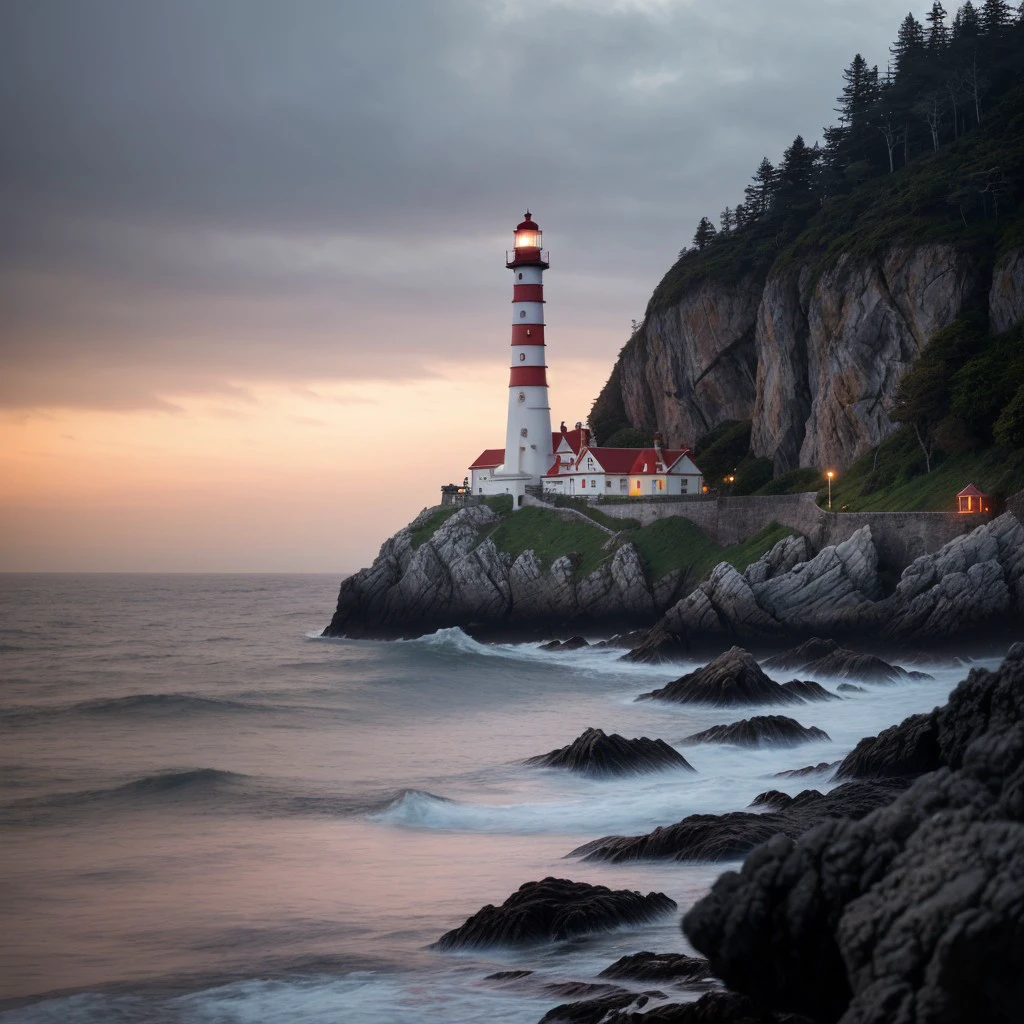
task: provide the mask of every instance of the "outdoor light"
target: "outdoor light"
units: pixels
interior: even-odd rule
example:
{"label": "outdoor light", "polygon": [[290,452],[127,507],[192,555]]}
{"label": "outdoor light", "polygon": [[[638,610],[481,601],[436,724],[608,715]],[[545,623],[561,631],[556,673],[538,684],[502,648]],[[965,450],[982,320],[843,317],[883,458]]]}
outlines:
{"label": "outdoor light", "polygon": [[828,480],[828,508],[831,512],[832,501],[831,503],[831,484],[836,472],[832,470],[827,470],[825,474]]}

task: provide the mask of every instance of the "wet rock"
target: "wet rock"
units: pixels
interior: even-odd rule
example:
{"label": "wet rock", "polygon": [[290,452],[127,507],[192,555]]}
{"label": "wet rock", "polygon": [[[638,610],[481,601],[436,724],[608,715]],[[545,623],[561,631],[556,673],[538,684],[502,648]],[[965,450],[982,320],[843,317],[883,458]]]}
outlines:
{"label": "wet rock", "polygon": [[588,728],[569,745],[525,760],[523,764],[541,767],[556,767],[591,775],[618,775],[649,772],[678,768],[695,771],[685,758],[663,740],[644,737],[627,739],[617,734],[606,735],[601,729]]}
{"label": "wet rock", "polygon": [[762,671],[755,658],[748,652],[738,647],[732,647],[705,666],[683,676],[666,686],[642,695],[637,700],[652,699],[717,706],[731,706],[745,704],[795,704],[804,702],[804,696],[773,681]]}
{"label": "wet rock", "polygon": [[587,861],[622,863],[638,860],[713,861],[736,859],[777,834],[795,837],[827,818],[846,817],[857,819],[892,800],[894,794],[907,784],[896,779],[874,782],[848,782],[824,795],[815,790],[805,791],[780,810],[761,814],[745,811],[722,814],[694,814],[675,824],[657,828],[650,833],[638,836],[609,836],[591,841],[571,851],[570,856],[578,856]]}
{"label": "wet rock", "polygon": [[830,741],[828,734],[817,727],[806,727],[790,717],[778,715],[757,716],[731,724],[715,726],[685,738],[683,743],[720,743],[755,748],[771,746],[788,747],[815,741]]}
{"label": "wet rock", "polygon": [[857,680],[880,683],[896,682],[914,678],[932,679],[925,673],[910,673],[898,666],[893,665],[874,655],[862,654],[838,645],[834,640],[814,638],[793,649],[767,659],[763,664],[765,669],[776,671],[797,671],[820,677]]}
{"label": "wet rock", "polygon": [[837,687],[837,692],[842,693],[863,693],[867,692],[865,688],[849,683],[844,682],[839,684]]}
{"label": "wet rock", "polygon": [[1024,645],[1017,644],[997,672],[974,669],[932,716],[914,716],[905,732],[910,736],[930,724],[940,764],[889,803],[857,821],[836,819],[813,828],[796,840],[778,835],[749,855],[740,872],[727,872],[683,920],[684,931],[727,985],[765,1006],[799,1011],[818,1020],[857,1024],[935,1024],[939,1022],[1015,1020],[1024,1001],[1024,977],[1019,969],[1019,950],[1024,943]]}
{"label": "wet rock", "polygon": [[649,982],[665,982],[688,983],[701,981],[709,977],[709,965],[706,959],[674,953],[658,953],[643,951],[633,954],[624,956],[600,972],[598,977]]}
{"label": "wet rock", "polygon": [[532,970],[511,970],[493,973],[484,978],[485,981],[506,982],[518,981],[530,976],[534,973]]}
{"label": "wet rock", "polygon": [[609,1014],[631,1007],[642,1009],[648,1002],[650,998],[664,998],[664,993],[653,991],[649,993],[640,993],[611,986],[604,986],[608,991],[597,998],[563,1004],[552,1009],[541,1018],[539,1024],[601,1024],[609,1019]]}
{"label": "wet rock", "polygon": [[821,762],[816,765],[806,766],[802,768],[782,771],[775,773],[775,777],[801,777],[813,774],[825,773],[834,769],[840,764],[840,760],[833,762]]}
{"label": "wet rock", "polygon": [[827,690],[817,682],[809,680],[793,680],[779,685],[785,690],[796,695],[806,701],[827,701],[841,699],[836,695]]}
{"label": "wet rock", "polygon": [[934,713],[915,715],[873,737],[866,737],[842,760],[834,776],[839,779],[860,778],[912,777],[934,770],[940,766],[940,755],[937,737],[937,728]]}
{"label": "wet rock", "polygon": [[611,1013],[601,1020],[601,1024],[817,1024],[805,1017],[790,1013],[774,1013],[745,996],[735,992],[708,992],[695,1002],[666,1004],[636,1011],[628,1007]]}
{"label": "wet rock", "polygon": [[539,649],[545,651],[571,651],[576,650],[590,646],[589,642],[584,638],[580,636],[573,636],[563,641],[556,639],[540,645]]}
{"label": "wet rock", "polygon": [[651,892],[646,895],[628,890],[612,890],[603,886],[547,877],[541,881],[525,883],[499,907],[488,904],[459,927],[444,934],[432,947],[440,950],[497,945],[517,945],[525,943],[558,941],[593,932],[651,920],[675,909],[676,903],[663,893]]}

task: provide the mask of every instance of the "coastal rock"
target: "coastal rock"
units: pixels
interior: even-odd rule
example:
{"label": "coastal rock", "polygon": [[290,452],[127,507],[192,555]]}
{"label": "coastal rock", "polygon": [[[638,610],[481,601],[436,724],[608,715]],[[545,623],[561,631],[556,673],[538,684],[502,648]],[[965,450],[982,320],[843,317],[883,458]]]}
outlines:
{"label": "coastal rock", "polygon": [[625,955],[599,973],[598,977],[604,978],[650,982],[664,982],[687,983],[698,982],[710,977],[708,960],[675,953],[658,953],[642,951],[633,954]]}
{"label": "coastal rock", "polygon": [[616,540],[611,557],[594,572],[579,574],[580,555],[567,551],[545,568],[530,548],[515,557],[498,549],[490,535],[501,518],[484,504],[458,509],[429,534],[430,525],[446,510],[438,508],[428,509],[384,544],[372,566],[342,581],[336,612],[323,635],[337,637],[412,637],[455,625],[524,630],[588,624],[649,623],[659,610],[639,554],[633,544]]}
{"label": "coastal rock", "polygon": [[540,645],[539,649],[545,651],[572,651],[584,648],[590,646],[587,640],[580,636],[573,636],[564,641],[554,640],[548,642]]}
{"label": "coastal rock", "polygon": [[556,767],[591,775],[619,775],[649,772],[678,768],[695,771],[686,759],[663,740],[644,737],[627,739],[617,734],[606,735],[601,729],[588,728],[569,745],[525,760],[523,764],[541,767]]}
{"label": "coastal rock", "polygon": [[641,1010],[651,998],[664,998],[664,993],[657,991],[642,993],[605,985],[606,991],[593,998],[559,1005],[546,1013],[537,1024],[600,1024],[610,1019],[609,1015],[633,1006]]}
{"label": "coastal rock", "polygon": [[886,620],[882,635],[888,639],[953,636],[986,623],[998,622],[1016,611],[1018,617],[1024,609],[1024,528],[1011,513],[1005,513],[996,519],[948,543],[936,553],[919,557],[903,573],[893,596],[886,603]]}
{"label": "coastal rock", "polygon": [[841,761],[835,773],[836,779],[913,777],[939,768],[940,760],[935,713],[915,715],[873,737],[866,737]]}
{"label": "coastal rock", "polygon": [[661,688],[641,695],[636,700],[653,699],[724,707],[745,704],[793,704],[805,702],[803,696],[771,680],[760,668],[755,658],[748,652],[738,647],[732,647],[703,667],[685,675]]}
{"label": "coastal rock", "polygon": [[789,717],[778,715],[757,716],[731,724],[715,726],[687,737],[683,740],[683,744],[718,743],[755,748],[775,746],[788,747],[815,741],[830,741],[828,734],[817,727],[806,727]]}
{"label": "coastal rock", "polygon": [[[796,840],[779,834],[748,856],[740,872],[726,872],[684,919],[683,930],[729,987],[770,1008],[783,1008],[841,1024],[923,1024],[942,1021],[1015,1019],[1024,998],[1018,952],[1024,940],[1024,646],[1017,643],[996,672],[974,669],[933,715],[940,768],[922,776],[894,800],[858,821],[838,819],[817,826]],[[916,716],[910,730],[920,729],[922,716]]]}
{"label": "coastal rock", "polygon": [[834,770],[840,764],[839,760],[834,762],[819,762],[818,764],[806,766],[798,769],[785,770],[775,773],[775,777],[785,778],[794,777],[802,777],[814,774],[821,774]]}
{"label": "coastal rock", "polygon": [[675,902],[662,893],[651,892],[646,895],[628,890],[612,890],[607,887],[548,877],[541,881],[525,883],[499,907],[488,904],[469,918],[463,925],[444,934],[432,947],[440,950],[497,945],[517,945],[525,943],[558,941],[593,932],[607,930],[621,925],[642,923],[677,909]]}
{"label": "coastal rock", "polygon": [[613,1012],[601,1020],[601,1024],[816,1024],[805,1017],[790,1013],[771,1013],[745,996],[736,993],[715,991],[707,993],[695,1002],[678,1004],[665,1004],[648,1009],[634,1012],[628,1008]]}
{"label": "coastal rock", "polygon": [[[1024,526],[1009,512],[951,541],[935,553],[919,557],[905,569],[894,593],[884,598],[877,570],[878,558],[868,525],[859,528],[849,539],[771,576],[768,564],[792,551],[792,545],[780,551],[779,546],[741,575],[724,562],[689,595],[676,603],[642,636],[627,658],[632,661],[665,661],[690,651],[698,639],[792,637],[813,633],[877,639],[898,643],[943,640],[982,627],[1013,626],[1024,614]],[[878,682],[929,678],[925,673],[908,672],[871,655],[857,654],[821,638],[766,661],[767,668],[789,667],[816,675]]]}
{"label": "coastal rock", "polygon": [[931,679],[926,673],[910,673],[898,666],[893,665],[874,655],[862,654],[840,646],[834,641],[829,639],[813,638],[795,648],[764,660],[764,668],[770,670],[794,670],[821,677],[884,683],[903,681],[912,678]]}
{"label": "coastal rock", "polygon": [[840,817],[859,819],[871,811],[890,803],[893,797],[906,784],[897,780],[887,780],[880,782],[848,782],[824,795],[815,790],[808,790],[795,797],[782,809],[761,814],[747,811],[732,812],[720,815],[706,814],[692,815],[675,824],[658,828],[641,836],[609,836],[591,841],[571,851],[570,856],[578,856],[587,861],[622,863],[639,860],[712,861],[736,859],[777,834],[794,838],[827,818]]}

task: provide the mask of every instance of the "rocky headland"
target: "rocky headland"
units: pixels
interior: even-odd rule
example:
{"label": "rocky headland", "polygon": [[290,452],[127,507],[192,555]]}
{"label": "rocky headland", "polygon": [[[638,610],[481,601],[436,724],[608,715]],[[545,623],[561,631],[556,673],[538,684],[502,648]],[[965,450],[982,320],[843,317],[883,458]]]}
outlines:
{"label": "rocky headland", "polygon": [[[724,646],[734,641],[775,645],[825,636],[905,647],[960,638],[977,630],[1011,630],[1024,614],[1024,526],[1008,512],[907,565],[895,586],[886,584],[869,525],[859,528],[849,539],[816,552],[806,536],[787,536],[741,572],[727,561],[716,566],[707,579],[679,595],[680,572],[652,581],[642,556],[625,534],[606,536],[604,561],[587,573],[580,570],[581,555],[569,550],[545,566],[531,548],[514,555],[499,549],[492,536],[503,517],[484,504],[456,510],[425,539],[418,534],[438,511],[430,508],[384,543],[373,565],[342,581],[336,612],[323,635],[378,638],[412,637],[450,626],[529,639],[576,627],[607,634],[621,626],[640,627],[629,660],[656,661],[687,656],[695,647]],[[903,678],[905,674],[859,652],[820,643],[792,661],[793,669],[824,677]],[[550,649],[569,650],[582,644],[575,638]]]}

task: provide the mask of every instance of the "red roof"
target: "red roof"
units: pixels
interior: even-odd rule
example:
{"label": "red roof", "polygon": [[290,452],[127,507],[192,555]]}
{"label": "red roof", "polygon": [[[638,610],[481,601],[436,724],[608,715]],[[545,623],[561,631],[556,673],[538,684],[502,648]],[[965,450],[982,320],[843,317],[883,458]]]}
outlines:
{"label": "red roof", "polygon": [[988,495],[977,489],[973,484],[970,484],[957,494],[957,497],[988,497]]}
{"label": "red roof", "polygon": [[533,218],[528,210],[525,214],[524,220],[517,227],[516,231],[525,230],[539,230],[539,225],[531,219]]}
{"label": "red roof", "polygon": [[564,437],[572,451],[578,455],[585,443],[585,439],[589,439],[589,431],[585,428],[576,428],[578,429],[566,430],[563,435],[561,431],[552,431],[552,450],[556,452]]}
{"label": "red roof", "polygon": [[493,468],[504,464],[505,448],[500,449],[487,449],[469,466],[471,470],[476,469]]}

